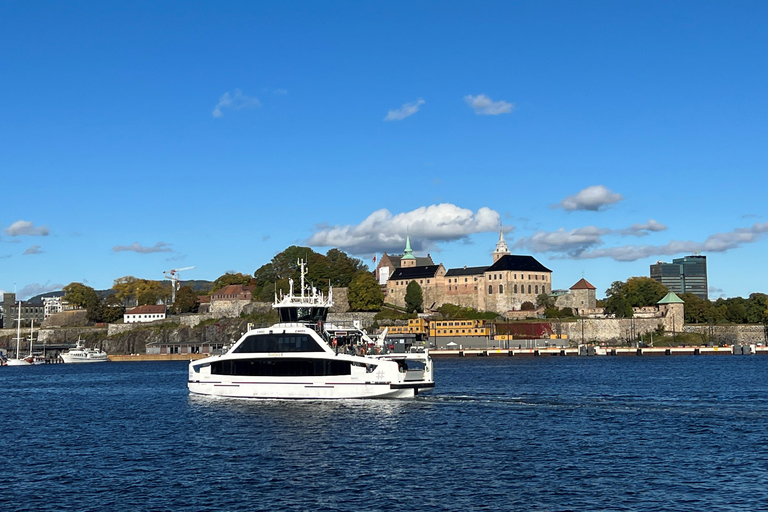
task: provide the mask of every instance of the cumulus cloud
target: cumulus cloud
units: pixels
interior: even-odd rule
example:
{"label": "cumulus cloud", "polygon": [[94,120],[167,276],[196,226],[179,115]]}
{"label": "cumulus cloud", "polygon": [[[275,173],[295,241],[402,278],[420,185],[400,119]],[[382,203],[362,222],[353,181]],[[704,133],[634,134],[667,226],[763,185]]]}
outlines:
{"label": "cumulus cloud", "polygon": [[702,242],[673,240],[663,245],[627,245],[604,248],[597,248],[604,243],[603,236],[610,234],[621,234],[624,230],[606,230],[590,227],[567,232],[561,229],[553,233],[539,232],[529,237],[518,240],[515,247],[524,247],[535,251],[555,253],[559,258],[585,259],[608,258],[616,261],[627,262],[664,255],[691,254],[697,252],[707,252],[712,253],[723,252],[762,240],[768,232],[768,223],[758,223],[746,228],[737,228],[729,232],[712,234]]}
{"label": "cumulus cloud", "polygon": [[223,110],[227,109],[232,110],[238,110],[242,109],[259,107],[262,105],[257,98],[244,95],[240,89],[236,89],[234,93],[227,92],[221,96],[218,103],[215,107],[212,113],[213,117],[219,118],[224,115]]}
{"label": "cumulus cloud", "polygon": [[634,224],[628,228],[620,231],[621,235],[632,236],[647,236],[651,232],[659,232],[667,230],[667,226],[652,219],[649,219],[646,223],[640,224]]}
{"label": "cumulus cloud", "polygon": [[41,246],[39,245],[31,245],[30,247],[26,249],[23,253],[23,255],[33,255],[42,254],[44,251],[41,250]]}
{"label": "cumulus cloud", "polygon": [[35,227],[33,222],[29,221],[20,220],[15,222],[9,227],[4,230],[10,236],[49,236],[49,229],[45,226]]}
{"label": "cumulus cloud", "polygon": [[477,115],[495,115],[511,113],[514,108],[514,104],[504,101],[493,101],[487,96],[483,94],[480,94],[476,96],[468,95],[464,97],[464,101],[472,108]]}
{"label": "cumulus cloud", "polygon": [[[412,248],[420,251],[437,243],[464,239],[472,234],[497,230],[500,224],[500,213],[483,206],[476,212],[447,203],[423,207],[394,215],[388,209],[381,209],[374,212],[358,225],[334,226],[319,226],[318,231],[310,237],[307,243],[312,246],[335,247],[354,254],[367,254],[384,251],[395,252],[403,251],[406,233],[410,235]],[[510,227],[506,231],[510,231],[514,228]]]}
{"label": "cumulus cloud", "polygon": [[17,294],[19,300],[26,300],[32,297],[48,292],[61,290],[64,285],[60,283],[51,284],[49,281],[44,284],[34,283],[24,286]]}
{"label": "cumulus cloud", "polygon": [[604,186],[600,185],[594,185],[586,188],[574,195],[567,197],[560,202],[558,206],[568,211],[586,210],[589,211],[598,211],[603,209],[609,205],[620,201],[624,198],[621,194],[612,192]]}
{"label": "cumulus cloud", "polygon": [[423,105],[426,101],[420,98],[414,102],[404,104],[403,106],[398,109],[394,110],[389,110],[388,113],[384,119],[384,121],[390,121],[401,120],[406,118],[414,114],[419,111],[421,105]]}
{"label": "cumulus cloud", "polygon": [[131,251],[143,254],[155,253],[160,252],[173,252],[172,245],[164,242],[157,242],[154,246],[150,247],[145,247],[136,242],[132,244],[127,246],[115,246],[111,249],[115,252]]}

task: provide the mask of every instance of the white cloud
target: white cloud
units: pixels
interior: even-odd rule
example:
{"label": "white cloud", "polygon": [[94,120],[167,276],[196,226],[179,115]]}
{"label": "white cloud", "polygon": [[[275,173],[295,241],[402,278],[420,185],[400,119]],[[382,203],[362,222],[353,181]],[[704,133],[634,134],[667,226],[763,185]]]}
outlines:
{"label": "white cloud", "polygon": [[34,223],[30,221],[19,220],[13,223],[10,227],[6,228],[5,232],[10,236],[45,236],[49,235],[49,229],[45,226],[34,227]]}
{"label": "white cloud", "polygon": [[471,107],[472,107],[476,115],[496,115],[508,113],[511,113],[514,108],[514,104],[504,101],[493,101],[487,96],[483,94],[480,94],[476,96],[468,95],[464,97],[464,101]]}
{"label": "white cloud", "polygon": [[560,252],[571,256],[576,257],[591,247],[603,244],[602,237],[611,233],[610,229],[593,226],[588,226],[568,231],[562,228],[554,232],[550,232],[540,231],[527,238],[522,238],[514,244],[514,248],[527,248],[535,252]]}
{"label": "white cloud", "polygon": [[651,232],[659,232],[667,230],[667,226],[652,219],[649,219],[645,224],[635,224],[621,231],[621,235],[634,236],[647,236]]}
{"label": "white cloud", "polygon": [[23,253],[23,255],[33,255],[42,254],[44,251],[41,250],[41,246],[39,245],[31,245],[30,247],[26,249]]}
{"label": "white cloud", "polygon": [[401,120],[406,118],[414,114],[419,111],[420,106],[424,104],[426,101],[421,98],[414,102],[404,104],[401,108],[394,110],[389,110],[387,115],[384,119],[384,121],[388,121]]}
{"label": "white cloud", "polygon": [[212,113],[213,117],[219,118],[223,116],[223,110],[225,109],[236,110],[259,107],[262,105],[257,98],[244,95],[240,89],[236,89],[234,93],[227,92],[221,96],[219,101]]}
{"label": "white cloud", "polygon": [[154,246],[150,247],[145,247],[141,245],[137,242],[134,243],[128,246],[115,246],[111,249],[115,252],[131,251],[143,254],[155,253],[160,252],[173,252],[173,249],[169,246],[173,245],[163,242],[157,242]]}
{"label": "white cloud", "polygon": [[560,202],[559,206],[567,211],[585,210],[590,211],[598,211],[611,204],[616,203],[622,200],[623,196],[618,193],[614,193],[604,186],[600,185],[594,185],[586,188],[574,195],[567,197]]}
{"label": "white cloud", "polygon": [[26,300],[32,297],[52,291],[57,291],[62,289],[64,285],[59,283],[50,284],[50,282],[46,282],[45,284],[34,283],[26,285],[18,292],[17,296],[19,300]]}
{"label": "white cloud", "polygon": [[524,247],[537,252],[560,253],[559,258],[586,259],[608,258],[617,261],[626,262],[665,255],[691,254],[698,252],[707,252],[711,253],[724,252],[763,239],[768,231],[768,222],[764,223],[757,223],[747,228],[737,228],[729,232],[710,235],[702,242],[672,240],[664,245],[627,245],[604,248],[596,248],[604,243],[603,237],[610,234],[622,234],[627,230],[613,230],[598,228],[592,226],[566,232],[563,228],[555,232],[539,232],[529,237],[518,240],[514,247]]}
{"label": "white cloud", "polygon": [[[476,212],[447,203],[443,203],[419,208],[394,215],[386,209],[376,210],[357,226],[320,226],[317,232],[310,237],[307,243],[312,246],[335,247],[354,254],[366,254],[385,251],[398,253],[403,250],[406,234],[410,235],[412,248],[418,251],[432,246],[436,243],[464,239],[471,234],[498,230],[500,223],[500,213],[483,206]],[[506,231],[510,231],[514,228],[510,227]]]}

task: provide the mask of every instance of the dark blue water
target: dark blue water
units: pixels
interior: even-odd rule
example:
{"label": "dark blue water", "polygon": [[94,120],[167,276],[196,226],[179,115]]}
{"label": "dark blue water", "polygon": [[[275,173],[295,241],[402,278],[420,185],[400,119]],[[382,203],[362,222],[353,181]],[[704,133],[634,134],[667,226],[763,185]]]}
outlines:
{"label": "dark blue water", "polygon": [[676,356],[580,358],[574,357],[436,359],[436,391],[412,400],[315,402],[214,400],[187,395],[185,363],[119,363],[0,368],[2,463],[0,467],[0,510],[252,511],[256,510],[399,511],[426,510],[697,510],[766,510],[768,501],[768,358],[761,356]]}

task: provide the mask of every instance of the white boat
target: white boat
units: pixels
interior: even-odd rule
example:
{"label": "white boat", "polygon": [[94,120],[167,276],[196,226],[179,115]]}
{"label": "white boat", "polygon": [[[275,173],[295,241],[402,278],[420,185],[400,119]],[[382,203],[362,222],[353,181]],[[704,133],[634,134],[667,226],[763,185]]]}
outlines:
{"label": "white boat", "polygon": [[20,331],[21,323],[21,315],[22,303],[20,300],[18,303],[17,336],[16,339],[17,342],[16,351],[16,358],[12,359],[7,359],[5,365],[10,366],[31,366],[33,362],[26,360],[29,358],[20,358],[20,347],[21,335]]}
{"label": "white boat", "polygon": [[108,361],[108,357],[107,353],[99,349],[85,347],[79,337],[76,346],[76,347],[60,354],[60,357],[64,363],[89,363],[106,362]]}
{"label": "white boat", "polygon": [[341,346],[324,328],[328,311],[332,304],[332,289],[326,297],[313,287],[310,291],[304,284],[305,271],[303,262],[299,262],[301,269],[301,292],[295,296],[291,279],[289,293],[273,304],[279,315],[279,323],[267,328],[250,329],[224,354],[190,362],[188,384],[189,391],[195,394],[235,398],[281,398],[314,399],[375,398],[407,398],[434,387],[433,366],[429,353],[382,353],[369,345]]}

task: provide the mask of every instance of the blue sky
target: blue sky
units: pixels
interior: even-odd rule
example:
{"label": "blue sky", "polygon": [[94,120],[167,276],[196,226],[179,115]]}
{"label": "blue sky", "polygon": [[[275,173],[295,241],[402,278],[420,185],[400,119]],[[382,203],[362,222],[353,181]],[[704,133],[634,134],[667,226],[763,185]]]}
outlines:
{"label": "blue sky", "polygon": [[374,254],[401,252],[407,231],[417,254],[429,253],[447,268],[490,264],[500,224],[514,253],[533,255],[553,271],[554,288],[568,288],[584,275],[602,294],[612,281],[648,275],[650,264],[700,251],[708,257],[710,298],[768,292],[768,280],[761,266],[768,244],[768,57],[768,2],[588,2],[4,2],[0,6],[0,172],[4,190],[0,216],[0,288],[26,297],[78,281],[102,290],[124,275],[161,280],[166,269],[194,266],[182,279],[214,279],[227,271],[252,272],[291,244],[309,245],[322,253],[335,246],[369,262]]}

